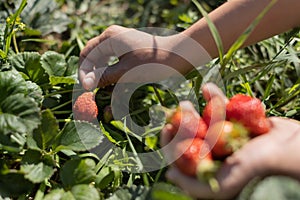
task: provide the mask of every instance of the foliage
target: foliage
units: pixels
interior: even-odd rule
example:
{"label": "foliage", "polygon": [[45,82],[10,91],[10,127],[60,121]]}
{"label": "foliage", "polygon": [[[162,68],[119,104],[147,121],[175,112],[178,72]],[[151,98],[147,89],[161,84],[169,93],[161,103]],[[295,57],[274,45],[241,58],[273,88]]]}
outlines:
{"label": "foliage", "polygon": [[[148,26],[159,26],[181,31],[201,17],[196,5],[189,1],[165,0],[155,0],[151,1],[137,0],[124,1],[120,0],[105,1],[87,0],[56,0],[47,1],[37,0],[19,0],[15,1],[5,0],[0,2],[0,147],[0,198],[25,199],[134,199],[191,199],[178,188],[166,182],[164,175],[165,167],[157,171],[142,173],[132,173],[121,171],[125,168],[146,167],[134,154],[152,152],[159,149],[159,131],[164,124],[154,122],[163,118],[154,106],[159,105],[173,107],[178,104],[178,100],[186,98],[192,91],[196,91],[200,108],[204,101],[199,90],[200,83],[210,77],[202,77],[193,73],[187,75],[188,81],[174,91],[170,91],[162,86],[152,84],[144,85],[136,90],[130,100],[130,116],[135,123],[146,126],[142,136],[136,133],[132,124],[126,124],[126,118],[105,122],[103,109],[110,104],[113,86],[99,89],[96,94],[96,99],[99,109],[98,124],[74,120],[72,112],[72,101],[83,91],[77,78],[78,58],[79,53],[89,39],[97,35],[110,25],[115,24],[136,28]],[[299,61],[300,35],[299,30],[293,30],[240,50],[232,48],[232,54],[223,57],[226,63],[222,65],[222,78],[226,95],[231,96],[237,93],[247,93],[262,99],[270,116],[283,116],[300,120],[300,74]],[[278,189],[283,187],[280,181],[271,179],[282,200],[300,196],[297,192],[299,186],[291,182],[285,185],[288,193]],[[202,15],[220,5],[224,1],[208,0],[201,1],[200,8]],[[95,153],[100,143],[107,140],[119,150],[112,155],[110,151]],[[251,199],[260,199],[263,189],[254,189],[250,184],[238,198],[250,197],[247,191],[254,190]],[[210,74],[217,68],[220,58],[213,61],[201,69]],[[273,190],[269,183],[262,183],[261,187]],[[236,46],[243,43],[242,38]]]}

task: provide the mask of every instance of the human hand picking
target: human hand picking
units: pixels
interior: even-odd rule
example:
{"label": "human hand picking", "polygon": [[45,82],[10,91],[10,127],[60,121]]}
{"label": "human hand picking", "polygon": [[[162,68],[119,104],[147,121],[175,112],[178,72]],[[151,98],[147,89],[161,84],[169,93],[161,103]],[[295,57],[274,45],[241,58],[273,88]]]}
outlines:
{"label": "human hand picking", "polygon": [[[300,180],[300,169],[299,171],[300,158],[294,153],[290,153],[299,151],[300,139],[300,125],[298,121],[277,117],[268,118],[271,125],[270,131],[266,134],[261,135],[250,140],[240,149],[236,151],[230,156],[226,158],[216,173],[216,179],[219,185],[219,190],[216,192],[213,191],[207,182],[201,181],[194,177],[188,176],[184,174],[178,169],[176,165],[172,165],[167,172],[167,178],[172,182],[179,186],[190,195],[197,198],[212,199],[229,199],[237,195],[248,182],[255,177],[264,177],[270,175],[286,175]],[[206,84],[202,89],[205,98],[208,102],[215,97],[228,101],[222,92],[214,84]],[[166,146],[171,141],[170,133],[173,129],[172,124],[167,124],[161,134],[161,142],[162,146]],[[170,154],[170,152],[163,152],[166,154]]]}
{"label": "human hand picking", "polygon": [[[210,56],[201,46],[201,45],[192,39],[187,37],[183,34],[175,34],[168,36],[158,36],[134,29],[114,25],[109,27],[100,35],[90,40],[80,54],[80,58],[79,79],[85,89],[89,90],[98,87],[103,87],[117,82],[123,75],[131,70],[137,69],[137,67],[142,67],[141,70],[134,70],[127,79],[131,82],[148,81],[155,81],[164,79],[171,76],[175,73],[185,74],[192,70],[194,66],[205,63],[211,60]],[[111,57],[117,58],[118,62],[110,66],[108,63]]]}

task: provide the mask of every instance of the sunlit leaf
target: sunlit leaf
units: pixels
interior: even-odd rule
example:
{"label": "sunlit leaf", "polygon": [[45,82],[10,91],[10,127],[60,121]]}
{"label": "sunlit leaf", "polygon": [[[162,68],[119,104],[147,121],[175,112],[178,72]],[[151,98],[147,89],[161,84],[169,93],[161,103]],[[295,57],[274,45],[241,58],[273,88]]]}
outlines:
{"label": "sunlit leaf", "polygon": [[95,147],[102,142],[103,136],[99,128],[92,124],[84,121],[72,121],[68,123],[67,123],[56,139],[54,146],[57,152],[57,150],[65,149],[69,149],[75,151],[83,151],[91,149]]}

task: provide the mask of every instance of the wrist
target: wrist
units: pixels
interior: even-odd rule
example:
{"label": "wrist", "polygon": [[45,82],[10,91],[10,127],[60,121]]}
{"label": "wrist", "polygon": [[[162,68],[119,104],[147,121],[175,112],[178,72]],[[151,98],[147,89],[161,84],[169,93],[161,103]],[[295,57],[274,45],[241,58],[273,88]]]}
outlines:
{"label": "wrist", "polygon": [[174,35],[162,37],[156,35],[156,43],[159,49],[164,50],[168,52],[167,63],[183,74],[185,74],[189,72],[197,67],[207,64],[212,59],[209,54],[202,45],[192,38],[182,33],[179,33]]}

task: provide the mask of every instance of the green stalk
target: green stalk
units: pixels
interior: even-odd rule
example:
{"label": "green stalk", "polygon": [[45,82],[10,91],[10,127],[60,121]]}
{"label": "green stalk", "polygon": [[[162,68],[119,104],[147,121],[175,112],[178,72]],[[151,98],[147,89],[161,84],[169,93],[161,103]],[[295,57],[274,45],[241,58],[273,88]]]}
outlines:
{"label": "green stalk", "polygon": [[264,9],[254,20],[243,33],[234,43],[229,49],[223,60],[223,62],[220,62],[221,66],[221,70],[224,70],[227,64],[232,57],[235,52],[241,47],[248,38],[254,29],[259,23],[266,14],[277,1],[278,0],[272,0]]}
{"label": "green stalk", "polygon": [[70,100],[66,102],[57,106],[50,109],[52,111],[54,111],[67,105],[73,102],[71,101],[73,100]]}
{"label": "green stalk", "polygon": [[219,33],[216,27],[212,21],[208,16],[207,12],[205,10],[200,4],[198,1],[194,0],[191,1],[196,5],[196,6],[202,15],[206,20],[209,28],[216,43],[218,50],[220,62],[221,64],[223,63],[224,51],[223,44]]}

